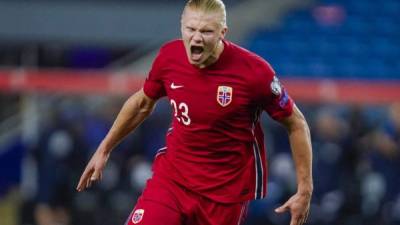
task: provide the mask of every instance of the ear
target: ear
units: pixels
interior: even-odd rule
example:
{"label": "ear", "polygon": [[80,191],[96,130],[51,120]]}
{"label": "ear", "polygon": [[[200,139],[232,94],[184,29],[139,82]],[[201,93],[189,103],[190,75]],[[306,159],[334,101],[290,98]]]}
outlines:
{"label": "ear", "polygon": [[221,30],[221,34],[220,39],[224,39],[227,32],[228,32],[228,28],[226,27],[225,27]]}

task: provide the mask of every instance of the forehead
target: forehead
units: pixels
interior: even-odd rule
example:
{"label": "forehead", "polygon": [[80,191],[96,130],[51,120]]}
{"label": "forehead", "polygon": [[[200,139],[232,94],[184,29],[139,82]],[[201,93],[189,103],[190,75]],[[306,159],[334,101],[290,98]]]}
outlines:
{"label": "forehead", "polygon": [[222,17],[222,13],[216,12],[205,12],[201,10],[191,9],[192,8],[189,8],[185,9],[182,15],[182,25],[187,26],[205,27],[206,26],[219,26],[221,25]]}

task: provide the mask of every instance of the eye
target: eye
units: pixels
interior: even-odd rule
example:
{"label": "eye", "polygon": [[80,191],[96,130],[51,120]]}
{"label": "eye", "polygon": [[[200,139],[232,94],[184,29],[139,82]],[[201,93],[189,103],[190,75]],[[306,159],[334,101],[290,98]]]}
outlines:
{"label": "eye", "polygon": [[191,32],[194,32],[195,30],[195,29],[191,27],[187,27],[186,29]]}

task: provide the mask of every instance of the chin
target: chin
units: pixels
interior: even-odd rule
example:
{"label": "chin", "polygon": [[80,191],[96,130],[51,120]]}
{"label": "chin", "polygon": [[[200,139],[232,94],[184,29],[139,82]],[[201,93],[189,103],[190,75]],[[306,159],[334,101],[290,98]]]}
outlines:
{"label": "chin", "polygon": [[204,63],[204,61],[197,61],[189,60],[190,62],[190,64],[195,65],[200,65]]}

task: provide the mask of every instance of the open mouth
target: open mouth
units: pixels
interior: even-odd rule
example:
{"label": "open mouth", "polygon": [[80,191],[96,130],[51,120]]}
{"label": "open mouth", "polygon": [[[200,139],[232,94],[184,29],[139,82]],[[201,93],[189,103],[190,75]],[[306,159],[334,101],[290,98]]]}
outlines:
{"label": "open mouth", "polygon": [[191,55],[191,59],[194,61],[199,61],[201,57],[204,50],[204,48],[200,46],[192,46],[190,47]]}

